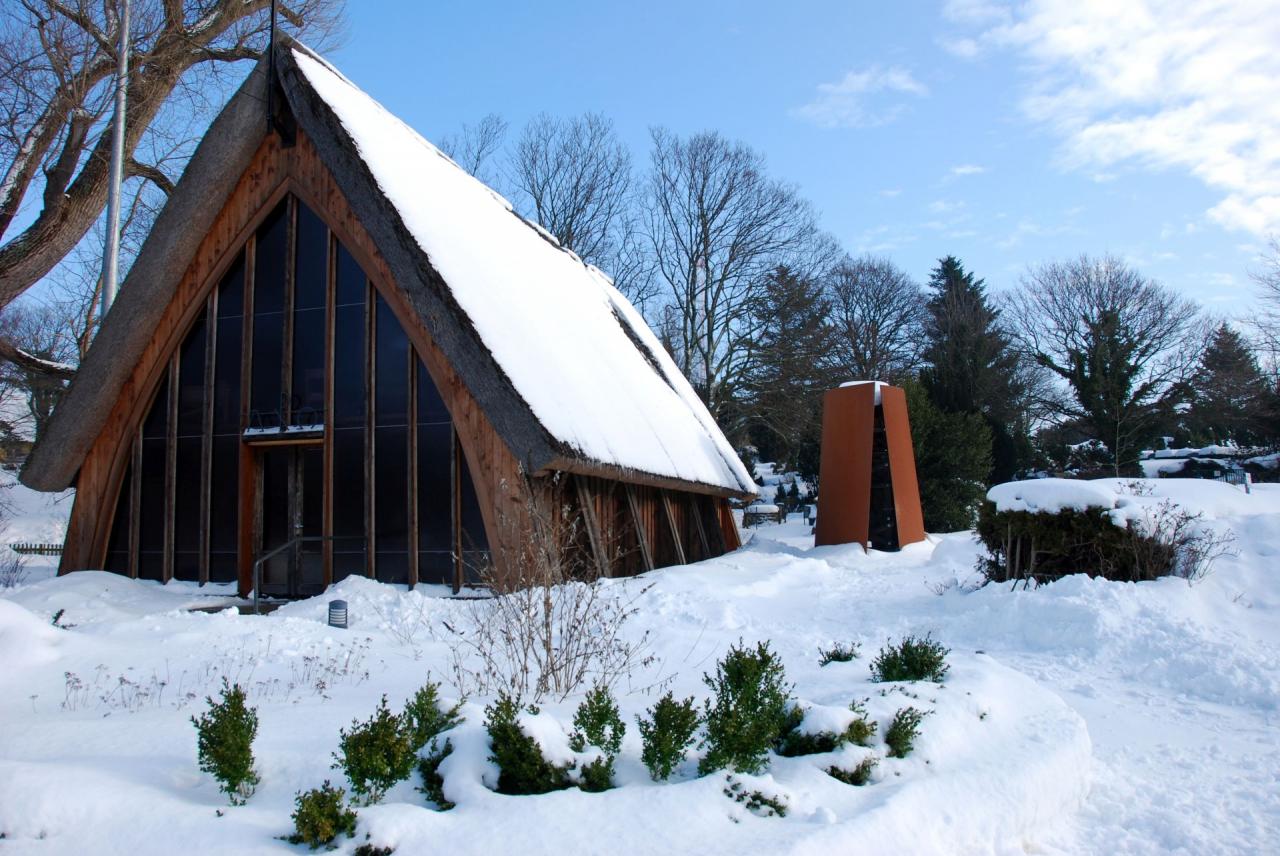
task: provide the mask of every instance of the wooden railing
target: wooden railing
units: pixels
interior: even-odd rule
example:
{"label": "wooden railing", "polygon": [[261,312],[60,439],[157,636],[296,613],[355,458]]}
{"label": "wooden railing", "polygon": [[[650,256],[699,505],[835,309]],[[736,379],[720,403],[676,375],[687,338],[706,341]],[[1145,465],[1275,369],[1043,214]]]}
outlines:
{"label": "wooden railing", "polygon": [[23,555],[56,556],[60,556],[63,550],[63,544],[47,543],[13,543],[8,546],[16,552]]}

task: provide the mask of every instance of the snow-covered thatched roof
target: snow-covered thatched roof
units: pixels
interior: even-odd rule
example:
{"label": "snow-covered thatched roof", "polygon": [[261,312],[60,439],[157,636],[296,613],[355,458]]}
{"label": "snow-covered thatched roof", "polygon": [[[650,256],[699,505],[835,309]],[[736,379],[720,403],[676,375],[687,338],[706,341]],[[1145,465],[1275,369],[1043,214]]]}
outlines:
{"label": "snow-covered thatched roof", "polygon": [[[497,430],[528,471],[561,468],[730,494],[754,493],[754,484],[704,405],[633,306],[602,273],[560,247],[546,232],[516,215],[507,201],[470,175],[321,58],[296,42],[284,41],[276,48],[276,76],[294,121],[312,143],[380,251],[422,324],[452,363]],[[132,366],[146,343],[146,316],[168,297],[195,249],[189,234],[175,249],[171,231],[200,229],[201,223],[161,216],[95,345],[22,478],[29,486],[53,490],[68,484],[126,378],[124,372],[103,366],[109,357]],[[227,139],[252,127],[222,127],[265,93],[265,80],[249,80],[217,120],[187,170],[168,207],[190,207],[190,198],[224,200],[231,187],[212,187],[210,182],[234,183],[226,159],[243,170],[254,147]],[[265,128],[260,107],[255,144]],[[171,281],[167,295],[155,280]],[[148,252],[158,240],[163,252]]]}

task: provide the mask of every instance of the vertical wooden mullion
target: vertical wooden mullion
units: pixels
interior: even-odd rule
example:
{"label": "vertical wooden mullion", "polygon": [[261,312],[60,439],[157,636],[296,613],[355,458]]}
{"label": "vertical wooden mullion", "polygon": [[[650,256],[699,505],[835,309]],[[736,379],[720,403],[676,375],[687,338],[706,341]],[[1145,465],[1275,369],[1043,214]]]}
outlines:
{"label": "vertical wooden mullion", "polygon": [[711,558],[710,544],[705,529],[702,511],[702,496],[693,494],[686,506],[687,514],[692,517],[702,551],[702,559]]}
{"label": "vertical wooden mullion", "polygon": [[668,491],[661,489],[656,489],[672,537],[678,564],[683,565],[688,563],[681,536],[670,501]]}
{"label": "vertical wooden mullion", "polygon": [[202,431],[200,489],[199,550],[199,582],[203,586],[209,582],[211,542],[210,516],[211,512],[212,467],[213,398],[214,392],[217,327],[217,304],[218,288],[213,288],[206,302],[206,343],[202,413]]}
{"label": "vertical wooden mullion", "polygon": [[252,586],[252,567],[255,554],[259,548],[258,523],[261,519],[256,510],[255,461],[252,449],[243,442],[243,433],[247,425],[252,383],[253,326],[256,258],[256,235],[251,234],[245,244],[245,274],[243,299],[241,373],[238,427],[239,445],[238,501],[239,505],[238,524],[238,577],[240,594],[247,594]]}
{"label": "vertical wooden mullion", "polygon": [[181,351],[179,346],[171,356],[168,369],[169,373],[168,387],[165,474],[164,551],[162,582],[167,583],[173,578],[175,559],[175,545],[176,475],[179,362]]}
{"label": "vertical wooden mullion", "polygon": [[376,483],[374,466],[376,450],[374,432],[376,427],[375,412],[376,384],[376,317],[375,288],[370,280],[366,280],[365,319],[366,340],[365,359],[366,387],[365,473],[366,563],[366,576],[375,578],[376,529],[375,525],[376,505],[375,499]]}
{"label": "vertical wooden mullion", "polygon": [[408,516],[408,537],[407,541],[409,553],[408,574],[409,585],[411,589],[419,583],[418,516],[419,510],[417,454],[418,455],[417,429],[418,417],[417,382],[418,362],[414,348],[409,346],[408,353],[409,364],[408,379],[409,384],[407,484]]}
{"label": "vertical wooden mullion", "polygon": [[285,276],[283,302],[282,337],[281,395],[280,412],[285,426],[293,424],[292,384],[295,288],[295,250],[297,211],[296,197],[287,196],[286,227],[286,240],[284,270]]}
{"label": "vertical wooden mullion", "polygon": [[598,572],[602,577],[612,577],[612,571],[611,564],[604,544],[594,503],[594,498],[583,476],[573,475],[573,481],[576,489],[578,501],[587,530],[588,539],[597,564]]}
{"label": "vertical wooden mullion", "polygon": [[455,594],[460,591],[465,577],[464,573],[461,516],[461,475],[459,463],[459,444],[456,427],[450,422],[450,463],[451,479],[450,513],[454,561],[454,579],[453,590]]}
{"label": "vertical wooden mullion", "polygon": [[653,553],[649,539],[646,525],[641,513],[633,485],[625,484],[625,491],[638,543],[640,548],[645,570],[650,572],[655,566]]}
{"label": "vertical wooden mullion", "polygon": [[336,324],[336,239],[330,230],[327,243],[326,284],[326,300],[324,427],[322,504],[322,563],[323,583],[326,587],[333,582],[333,471],[334,445],[334,363]]}
{"label": "vertical wooden mullion", "polygon": [[129,577],[134,579],[138,577],[140,550],[140,533],[142,462],[142,428],[140,424],[134,434],[131,452],[130,504],[129,531]]}

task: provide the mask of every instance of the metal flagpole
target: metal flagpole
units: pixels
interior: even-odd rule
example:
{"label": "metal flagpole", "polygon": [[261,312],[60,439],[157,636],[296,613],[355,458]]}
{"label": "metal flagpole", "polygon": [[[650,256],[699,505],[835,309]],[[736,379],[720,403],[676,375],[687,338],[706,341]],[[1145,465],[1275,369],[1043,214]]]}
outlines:
{"label": "metal flagpole", "polygon": [[107,241],[104,256],[101,318],[105,318],[114,300],[118,286],[118,271],[120,236],[121,187],[124,163],[126,98],[128,78],[129,38],[129,0],[119,0],[119,42],[114,115],[112,156],[107,218]]}

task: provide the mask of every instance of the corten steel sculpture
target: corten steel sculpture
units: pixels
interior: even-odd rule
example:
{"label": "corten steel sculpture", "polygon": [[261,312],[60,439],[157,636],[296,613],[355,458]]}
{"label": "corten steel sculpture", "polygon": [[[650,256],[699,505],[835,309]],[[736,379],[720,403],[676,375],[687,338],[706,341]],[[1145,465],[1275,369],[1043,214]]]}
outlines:
{"label": "corten steel sculpture", "polygon": [[904,390],[876,382],[857,382],[826,391],[824,399],[818,516],[814,539],[817,546],[857,542],[867,547],[891,551],[924,538],[920,500]]}

